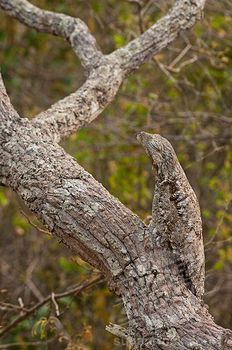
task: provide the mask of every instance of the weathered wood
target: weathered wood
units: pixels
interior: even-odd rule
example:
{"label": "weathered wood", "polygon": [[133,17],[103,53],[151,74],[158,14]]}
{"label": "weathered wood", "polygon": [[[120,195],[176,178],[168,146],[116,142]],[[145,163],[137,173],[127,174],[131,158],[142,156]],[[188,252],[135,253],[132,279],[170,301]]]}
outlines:
{"label": "weathered wood", "polygon": [[24,24],[41,32],[49,33],[58,36],[64,37],[70,44],[80,59],[82,64],[85,69],[90,70],[97,65],[102,56],[101,52],[98,48],[94,37],[90,32],[86,24],[82,20],[60,13],[56,13],[49,11],[43,10],[33,5],[29,2],[25,0],[1,0],[0,4],[0,8],[4,9],[9,15],[16,18]]}
{"label": "weathered wood", "polygon": [[96,48],[95,40],[88,30],[87,26],[81,21],[65,15],[42,10],[25,0],[0,0],[0,7],[9,14],[28,26],[40,31],[50,33],[64,37],[70,42],[74,50],[81,60],[83,66],[91,75],[80,89],[52,106],[48,110],[41,113],[35,118],[35,122],[39,124],[52,135],[57,142],[62,138],[66,137],[75,132],[81,127],[93,121],[106,107],[114,98],[123,80],[129,74],[176,39],[181,32],[192,27],[201,16],[205,2],[205,0],[177,0],[172,8],[167,15],[162,18],[140,36],[123,47],[115,51],[108,55],[102,55],[98,48]]}
{"label": "weathered wood", "polygon": [[204,256],[199,205],[196,197],[185,175],[169,142],[158,135],[140,134],[138,138],[152,159],[156,175],[156,182],[151,223],[147,226],[134,214],[114,197],[58,145],[61,138],[69,135],[98,116],[113,99],[125,77],[153,55],[173,41],[182,30],[189,29],[200,16],[205,0],[178,0],[170,12],[142,35],[124,47],[105,57],[96,47],[95,40],[84,23],[71,17],[39,9],[25,0],[0,0],[0,8],[29,26],[38,30],[65,37],[71,44],[89,75],[83,86],[74,93],[58,102],[31,121],[20,117],[11,105],[0,76],[0,183],[13,189],[54,235],[84,259],[104,273],[111,287],[123,300],[129,323],[128,329],[124,330],[114,325],[107,329],[123,337],[136,349],[201,350],[229,350],[232,346],[232,333],[215,324],[202,300],[204,277]]}
{"label": "weathered wood", "polygon": [[[47,134],[27,120],[20,118],[11,105],[2,85],[0,103],[0,182],[10,187],[19,194],[28,206],[47,227],[56,236],[84,259],[102,271],[106,276],[111,286],[123,300],[129,323],[126,336],[136,349],[223,349],[221,345],[224,338],[230,344],[231,334],[214,324],[201,299],[195,295],[186,283],[171,245],[163,243],[154,235],[154,230],[160,228],[160,221],[156,217],[156,211],[154,206],[152,226],[147,226],[109,193],[54,142]],[[162,139],[163,153],[167,144]],[[162,173],[166,173],[165,167],[160,167]],[[158,208],[157,217],[161,216]],[[148,143],[143,141],[146,149]]]}

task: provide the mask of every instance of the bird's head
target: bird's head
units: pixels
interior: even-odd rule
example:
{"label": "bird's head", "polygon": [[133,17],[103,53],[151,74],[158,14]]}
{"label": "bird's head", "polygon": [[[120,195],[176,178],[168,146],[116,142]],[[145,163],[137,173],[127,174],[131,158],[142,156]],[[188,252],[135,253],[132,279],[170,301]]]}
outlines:
{"label": "bird's head", "polygon": [[174,150],[172,146],[168,140],[158,134],[151,134],[144,132],[140,132],[137,136],[137,140],[141,143],[144,148],[146,152],[152,160],[153,167],[157,170],[158,174],[162,174],[169,173],[173,168],[177,162],[177,158]]}

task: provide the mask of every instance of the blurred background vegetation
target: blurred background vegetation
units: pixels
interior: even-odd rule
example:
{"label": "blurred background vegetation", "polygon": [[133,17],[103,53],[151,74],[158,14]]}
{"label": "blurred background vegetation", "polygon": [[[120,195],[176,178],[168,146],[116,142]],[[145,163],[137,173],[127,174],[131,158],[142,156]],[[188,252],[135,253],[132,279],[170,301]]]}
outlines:
{"label": "blurred background vegetation", "polygon": [[[144,219],[150,214],[154,181],[149,160],[135,138],[136,133],[142,130],[161,134],[169,139],[173,145],[192,185],[197,193],[202,211],[206,261],[206,288],[205,299],[217,323],[228,328],[232,328],[232,274],[231,270],[232,262],[231,228],[232,220],[232,110],[232,4],[230,0],[212,1],[207,2],[204,20],[188,33],[183,33],[177,41],[124,82],[115,100],[98,119],[63,143],[64,148],[114,195]],[[0,313],[1,325],[5,326],[17,316],[19,311],[9,305],[20,305],[31,306],[53,292],[62,292],[95,274],[89,266],[76,257],[56,240],[37,229],[29,221],[40,225],[24,206],[21,200],[10,189],[0,188]],[[78,60],[68,45],[62,39],[39,33],[27,28],[0,12],[0,63],[5,82],[13,104],[22,116],[31,117],[79,87],[85,79]],[[105,54],[109,53],[135,37],[152,24],[167,11],[173,1],[60,0],[38,0],[32,2],[42,7],[80,17],[87,23]],[[105,325],[110,322],[122,324],[125,320],[122,306],[117,298],[108,291],[106,284],[102,283],[78,296],[68,296],[57,301],[60,309],[59,319],[64,333],[70,337],[76,349],[125,349],[126,347],[105,331]],[[48,303],[27,319],[20,323],[5,335],[1,344],[12,344],[8,347],[1,345],[0,349],[65,349],[67,344],[65,337],[54,337],[54,333],[59,335],[59,327],[48,327],[48,319],[55,314],[55,304]]]}

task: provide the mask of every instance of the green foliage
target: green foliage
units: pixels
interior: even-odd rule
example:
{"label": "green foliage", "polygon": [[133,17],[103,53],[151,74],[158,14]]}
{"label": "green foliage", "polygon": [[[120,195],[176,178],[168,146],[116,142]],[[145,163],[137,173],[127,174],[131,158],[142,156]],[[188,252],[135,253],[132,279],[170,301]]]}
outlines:
{"label": "green foliage", "polygon": [[87,271],[85,264],[82,261],[82,264],[79,263],[79,265],[73,258],[72,261],[63,256],[62,255],[59,259],[59,264],[62,269],[63,270],[68,273],[75,273],[73,274],[79,273],[80,275],[84,275]]}
{"label": "green foliage", "polygon": [[0,190],[0,206],[4,207],[8,205],[9,203],[9,201],[6,194],[4,193],[5,191],[1,189]]}
{"label": "green foliage", "polygon": [[32,334],[35,338],[35,336],[40,337],[38,338],[42,340],[45,339],[46,333],[46,327],[48,323],[48,319],[44,317],[43,317],[36,322],[35,323],[32,329]]}
{"label": "green foliage", "polygon": [[126,42],[124,37],[123,36],[119,34],[115,34],[113,38],[114,38],[114,42],[115,42],[117,48],[119,48],[123,46],[123,44],[124,46]]}

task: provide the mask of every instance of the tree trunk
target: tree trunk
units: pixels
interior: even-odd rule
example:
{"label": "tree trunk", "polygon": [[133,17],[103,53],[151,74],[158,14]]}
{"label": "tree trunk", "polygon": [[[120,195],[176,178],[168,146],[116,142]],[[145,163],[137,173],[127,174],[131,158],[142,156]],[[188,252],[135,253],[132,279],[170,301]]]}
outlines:
{"label": "tree trunk", "polygon": [[[122,298],[128,319],[129,325],[127,329],[123,329],[116,325],[109,325],[108,330],[126,340],[136,349],[201,350],[232,350],[232,332],[216,325],[203,302],[204,284],[204,254],[200,213],[198,202],[170,143],[159,135],[139,134],[138,139],[142,144],[152,161],[156,179],[151,222],[147,225],[114,197],[59,146],[58,142],[98,116],[101,112],[113,99],[125,77],[149,58],[173,41],[182,30],[189,29],[199,17],[204,5],[204,0],[178,0],[168,14],[135,40],[105,57],[96,47],[94,39],[83,22],[64,15],[42,10],[30,4],[25,0],[0,0],[0,7],[25,24],[38,30],[62,36],[68,40],[80,58],[89,76],[84,85],[74,93],[60,101],[31,121],[20,117],[11,105],[0,76],[0,183],[13,189],[24,201],[31,210],[55,236],[85,260],[104,273],[111,289]],[[3,328],[0,335],[5,333]]]}
{"label": "tree trunk", "polygon": [[[133,214],[114,198],[95,180],[89,175],[69,156],[44,133],[26,120],[20,118],[14,113],[6,115],[11,122],[7,125],[1,119],[1,182],[15,190],[22,198],[28,206],[48,228],[55,235],[65,244],[87,261],[104,272],[111,288],[122,297],[129,323],[128,330],[121,330],[121,334],[137,349],[229,349],[232,344],[231,332],[223,329],[215,324],[200,296],[194,295],[183,272],[185,268],[185,263],[180,264],[167,237],[167,233],[161,233],[162,240],[154,233],[153,222],[147,227]],[[117,334],[117,327],[112,326],[108,329]],[[1,117],[5,115],[6,110],[2,110]]]}

